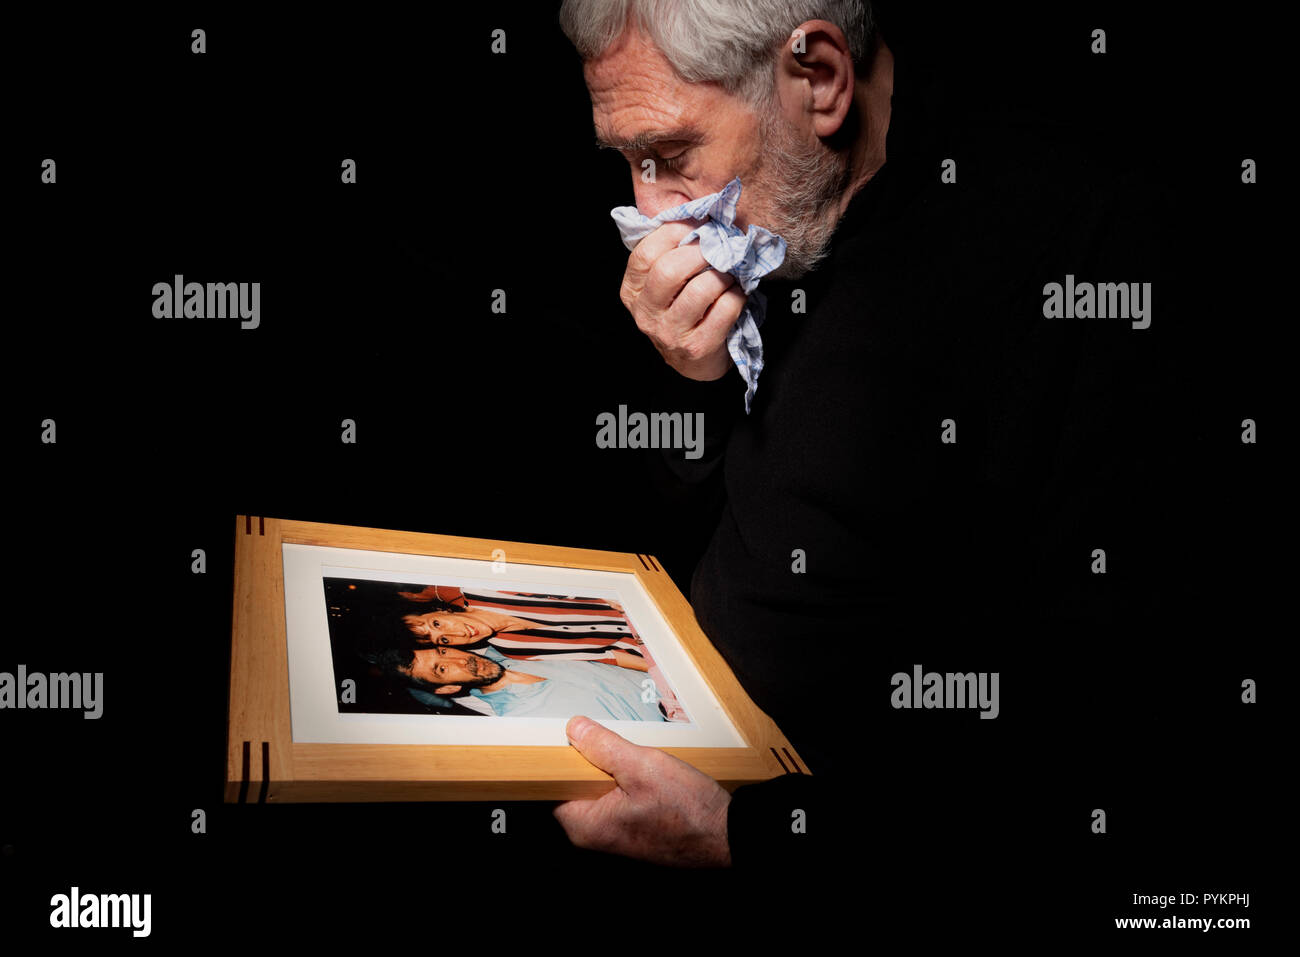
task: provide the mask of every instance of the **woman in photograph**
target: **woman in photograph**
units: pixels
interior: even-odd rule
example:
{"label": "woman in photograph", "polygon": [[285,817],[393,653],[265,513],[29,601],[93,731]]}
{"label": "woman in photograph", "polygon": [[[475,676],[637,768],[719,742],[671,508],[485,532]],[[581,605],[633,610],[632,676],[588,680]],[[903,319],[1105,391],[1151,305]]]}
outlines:
{"label": "woman in photograph", "polygon": [[399,590],[398,595],[412,606],[399,617],[421,645],[464,646],[488,643],[506,657],[521,660],[589,660],[647,672],[654,662],[617,602],[603,599],[503,591],[466,592],[449,586],[429,586],[417,592]]}

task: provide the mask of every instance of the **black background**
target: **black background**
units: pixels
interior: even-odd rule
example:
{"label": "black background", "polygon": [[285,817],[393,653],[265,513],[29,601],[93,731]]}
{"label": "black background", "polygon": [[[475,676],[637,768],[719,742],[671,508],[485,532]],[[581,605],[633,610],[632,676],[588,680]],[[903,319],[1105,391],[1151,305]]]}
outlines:
{"label": "black background", "polygon": [[[237,946],[259,935],[441,940],[444,901],[466,901],[498,917],[626,915],[627,928],[658,927],[687,901],[723,904],[736,881],[717,875],[673,875],[568,849],[544,805],[508,805],[508,834],[489,834],[491,805],[234,807],[221,804],[235,515],[245,514],[655,554],[683,588],[710,530],[707,514],[675,512],[654,493],[643,452],[595,448],[595,417],[620,405],[647,410],[659,359],[617,301],[625,253],[607,211],[632,199],[624,161],[595,149],[581,66],[556,25],[554,6],[478,4],[466,14],[375,12],[276,18],[201,13],[34,19],[13,26],[5,177],[10,245],[5,375],[10,548],[0,670],[105,672],[103,718],[58,711],[4,711],[0,835],[5,935],[49,934],[49,896],[69,890],[153,893],[153,940],[198,933]],[[1281,100],[1279,30],[1254,6],[1237,4],[1205,20],[1174,4],[1139,16],[1116,5],[963,12],[914,3],[880,5],[885,40],[948,84],[954,109],[1027,110],[1061,127],[1114,168],[1136,172],[1156,195],[1176,289],[1156,291],[1152,336],[1181,389],[1169,398],[1177,484],[1158,493],[1172,518],[1142,572],[1171,606],[1140,635],[1045,635],[1033,643],[984,634],[883,637],[862,664],[881,689],[863,700],[860,781],[844,783],[835,825],[858,851],[818,875],[790,875],[790,888],[823,879],[852,897],[873,933],[1014,935],[1031,915],[1063,939],[1105,930],[1116,916],[1167,916],[1129,905],[1132,893],[1251,891],[1252,931],[1233,932],[1236,947],[1266,932],[1276,759],[1281,590],[1280,384],[1289,311],[1282,311],[1278,121],[1293,111]],[[1002,677],[1002,717],[991,723],[888,708],[888,677],[917,659],[966,668],[970,649]],[[262,324],[152,319],[151,286],[178,273],[193,281],[261,281]],[[872,834],[912,826],[934,884],[890,885],[897,863],[871,856]],[[538,482],[498,463],[502,445],[557,464]],[[1261,681],[1260,704],[1240,704],[1242,678]],[[1239,443],[1242,418],[1258,420],[1260,445]],[[357,160],[358,185],[339,184],[341,158]],[[57,186],[38,182],[43,158],[58,160]],[[1242,158],[1259,162],[1259,184],[1240,184]],[[1092,808],[1107,808],[1108,834],[1089,833]],[[189,53],[193,27],[207,29],[207,55]],[[1108,53],[1089,53],[1092,28],[1107,29]],[[191,549],[206,549],[208,574],[190,574]],[[339,442],[341,419],[358,422],[358,444]],[[64,931],[99,944],[126,931]],[[57,420],[58,444],[39,442],[42,419]],[[492,29],[507,31],[507,55],[490,53]],[[207,834],[190,833],[193,809],[207,811]],[[507,291],[507,315],[489,311],[495,288]]]}

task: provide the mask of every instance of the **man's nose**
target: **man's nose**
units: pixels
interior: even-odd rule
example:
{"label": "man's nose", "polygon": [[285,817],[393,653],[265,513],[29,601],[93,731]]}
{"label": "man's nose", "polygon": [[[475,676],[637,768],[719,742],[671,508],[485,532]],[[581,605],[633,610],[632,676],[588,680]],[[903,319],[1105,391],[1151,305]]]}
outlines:
{"label": "man's nose", "polygon": [[637,171],[634,175],[634,191],[637,209],[643,214],[652,218],[661,212],[690,201],[692,197],[673,187],[653,182],[643,182],[641,173]]}

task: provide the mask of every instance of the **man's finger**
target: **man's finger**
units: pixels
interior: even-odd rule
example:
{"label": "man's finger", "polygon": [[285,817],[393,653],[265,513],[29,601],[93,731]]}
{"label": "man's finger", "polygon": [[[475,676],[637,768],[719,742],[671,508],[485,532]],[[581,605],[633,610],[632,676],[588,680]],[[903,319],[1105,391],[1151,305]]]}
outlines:
{"label": "man's finger", "polygon": [[705,259],[697,242],[687,246],[669,250],[661,256],[644,280],[640,300],[641,307],[652,312],[663,312],[670,308],[685,286],[700,274],[713,271]]}
{"label": "man's finger", "polygon": [[694,221],[676,221],[662,224],[638,243],[629,256],[628,273],[635,276],[642,281],[656,260],[666,252],[677,247],[681,240],[698,224]]}
{"label": "man's finger", "polygon": [[563,828],[572,843],[580,847],[586,847],[592,831],[591,822],[595,807],[600,799],[590,799],[588,800],[571,800],[557,805],[553,810],[553,815]]}
{"label": "man's finger", "polygon": [[[736,279],[730,274],[711,268],[692,278],[681,291],[664,317],[664,326],[669,333],[680,338],[694,329],[698,329],[707,315],[725,292],[736,285]],[[725,329],[717,339],[725,338]]]}
{"label": "man's finger", "polygon": [[590,763],[614,777],[621,785],[634,773],[639,756],[639,747],[586,717],[579,716],[571,719],[566,726],[566,733],[570,742]]}
{"label": "man's finger", "polygon": [[739,318],[748,300],[742,286],[737,283],[728,287],[712,304],[690,334],[699,338],[699,342],[711,346],[717,343],[724,343],[731,328]]}
{"label": "man's finger", "polygon": [[[687,223],[675,222],[664,224],[638,243],[631,253],[621,282],[620,297],[626,308],[631,309],[642,294],[656,264],[662,257],[678,248],[678,244],[693,228]],[[674,289],[667,298],[670,303]]]}

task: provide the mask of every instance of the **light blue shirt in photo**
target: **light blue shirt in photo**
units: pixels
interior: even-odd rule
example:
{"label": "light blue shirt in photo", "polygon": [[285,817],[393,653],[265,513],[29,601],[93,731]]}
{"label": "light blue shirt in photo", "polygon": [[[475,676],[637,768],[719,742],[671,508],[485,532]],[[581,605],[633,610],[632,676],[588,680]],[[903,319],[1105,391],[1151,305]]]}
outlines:
{"label": "light blue shirt in photo", "polygon": [[576,715],[619,720],[665,721],[656,703],[642,701],[642,683],[648,676],[643,672],[608,664],[584,661],[563,661],[511,660],[485,651],[485,656],[498,660],[508,668],[547,679],[540,682],[512,684],[488,694],[474,688],[471,693],[490,706],[498,716],[570,718]]}

